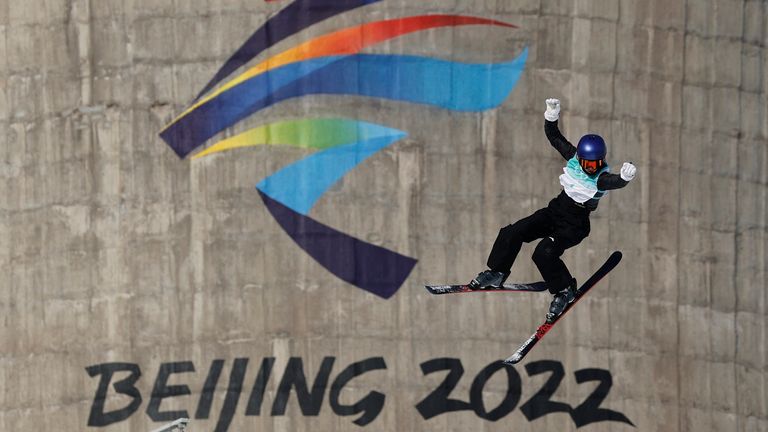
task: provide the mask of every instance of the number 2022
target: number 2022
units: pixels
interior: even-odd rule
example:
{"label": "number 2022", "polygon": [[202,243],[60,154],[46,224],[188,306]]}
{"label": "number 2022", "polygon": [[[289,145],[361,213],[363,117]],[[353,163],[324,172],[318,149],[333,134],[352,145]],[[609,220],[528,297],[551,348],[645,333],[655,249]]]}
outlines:
{"label": "number 2022", "polygon": [[[426,420],[444,413],[468,410],[473,411],[481,418],[491,421],[497,421],[512,412],[520,401],[522,390],[522,380],[516,369],[505,365],[500,361],[489,364],[475,377],[470,388],[469,401],[449,398],[465,372],[461,360],[454,358],[436,358],[420,364],[424,376],[443,370],[449,371],[443,382],[416,406],[422,417]],[[625,423],[634,427],[633,423],[623,414],[600,406],[607,396],[612,385],[612,377],[609,371],[595,368],[581,369],[574,373],[577,384],[595,381],[600,383],[582,404],[574,407],[562,402],[551,401],[551,398],[561,383],[565,375],[563,366],[559,361],[543,360],[530,363],[524,366],[529,377],[549,372],[550,376],[541,389],[519,408],[528,421],[532,421],[548,414],[558,412],[569,413],[577,428],[601,421],[613,421]],[[508,387],[506,395],[499,405],[489,411],[485,405],[482,395],[483,390],[488,380],[502,369],[506,373]]]}

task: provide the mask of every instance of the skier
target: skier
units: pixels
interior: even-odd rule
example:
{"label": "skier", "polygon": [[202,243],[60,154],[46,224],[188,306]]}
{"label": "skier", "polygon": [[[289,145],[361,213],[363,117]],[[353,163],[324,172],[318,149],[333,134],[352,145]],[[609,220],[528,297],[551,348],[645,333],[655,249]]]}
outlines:
{"label": "skier", "polygon": [[560,257],[565,250],[580,243],[590,232],[589,214],[596,209],[599,201],[610,190],[624,188],[635,176],[637,167],[625,161],[618,175],[610,173],[605,159],[607,151],[605,141],[598,135],[592,134],[584,135],[575,147],[562,135],[558,127],[560,104],[559,99],[547,99],[544,130],[551,144],[567,162],[559,179],[563,189],[560,194],[549,202],[548,206],[537,211],[531,215],[501,229],[492,248],[487,263],[489,269],[482,272],[468,285],[473,290],[501,286],[509,275],[511,268],[523,242],[528,243],[541,238],[532,257],[549,290],[554,296],[547,314],[547,322],[553,322],[575,298],[577,283]]}

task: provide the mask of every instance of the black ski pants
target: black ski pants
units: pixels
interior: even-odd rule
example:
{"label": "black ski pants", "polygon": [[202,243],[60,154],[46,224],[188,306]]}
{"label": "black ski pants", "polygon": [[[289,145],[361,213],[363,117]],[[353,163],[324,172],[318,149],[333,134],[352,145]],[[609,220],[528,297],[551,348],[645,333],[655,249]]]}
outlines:
{"label": "black ski pants", "polygon": [[509,273],[522,244],[542,239],[535,248],[532,258],[552,294],[558,292],[570,285],[572,277],[561,257],[565,250],[578,244],[589,235],[590,230],[589,211],[581,207],[566,196],[562,194],[550,202],[548,206],[537,211],[533,214],[501,229],[492,248],[487,264],[491,270]]}

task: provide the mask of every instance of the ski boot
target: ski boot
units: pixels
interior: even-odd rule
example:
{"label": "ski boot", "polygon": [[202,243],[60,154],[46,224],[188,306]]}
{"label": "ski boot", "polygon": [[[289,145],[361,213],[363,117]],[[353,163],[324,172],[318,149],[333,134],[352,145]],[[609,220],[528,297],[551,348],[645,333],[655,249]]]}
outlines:
{"label": "ski boot", "polygon": [[547,323],[552,323],[561,315],[567,306],[575,300],[576,290],[576,280],[572,278],[570,285],[561,291],[555,294],[550,306],[549,311],[546,316]]}
{"label": "ski boot", "polygon": [[487,270],[478,274],[478,276],[469,283],[468,286],[470,289],[475,290],[483,289],[489,287],[497,287],[501,286],[508,276],[508,273]]}

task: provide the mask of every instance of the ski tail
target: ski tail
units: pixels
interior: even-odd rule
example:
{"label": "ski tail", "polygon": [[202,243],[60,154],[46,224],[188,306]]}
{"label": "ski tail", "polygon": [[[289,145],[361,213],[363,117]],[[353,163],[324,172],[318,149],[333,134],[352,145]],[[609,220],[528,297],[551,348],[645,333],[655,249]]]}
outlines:
{"label": "ski tail", "polygon": [[554,326],[580,299],[584,295],[620,263],[623,254],[619,251],[614,251],[605,262],[577,291],[574,301],[566,307],[564,311],[551,323],[546,322],[538,327],[538,328],[518,349],[513,355],[503,361],[504,364],[513,365],[519,363],[533,348]]}
{"label": "ski tail", "polygon": [[538,341],[539,339],[536,338],[536,333],[523,343],[513,355],[506,359],[505,359],[503,363],[508,365],[512,365],[516,364],[522,360]]}

